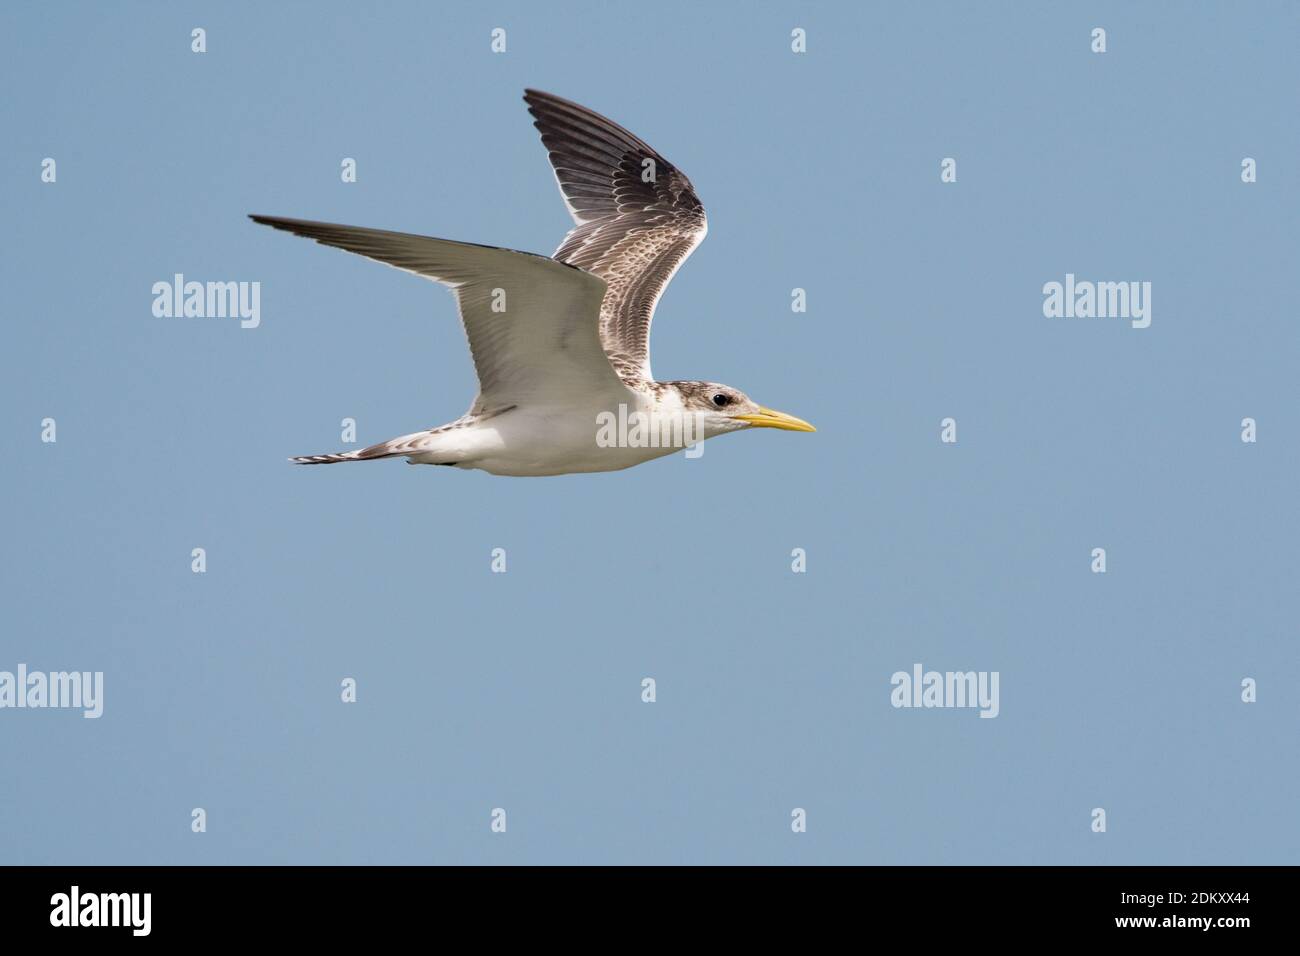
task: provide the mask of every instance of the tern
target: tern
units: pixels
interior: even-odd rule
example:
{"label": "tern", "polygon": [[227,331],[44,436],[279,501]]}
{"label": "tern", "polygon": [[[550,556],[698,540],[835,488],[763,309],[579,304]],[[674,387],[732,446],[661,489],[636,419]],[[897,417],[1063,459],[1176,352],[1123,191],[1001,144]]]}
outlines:
{"label": "tern", "polygon": [[[291,458],[298,464],[327,464],[406,456],[409,463],[451,466],[510,476],[539,476],[621,470],[668,454],[688,443],[755,427],[810,432],[815,428],[799,418],[758,405],[735,387],[704,381],[654,381],[650,365],[649,332],[658,301],[677,269],[707,235],[706,213],[687,177],[642,140],[611,120],[571,101],[530,88],[524,96],[550,160],[563,199],[575,223],[553,257],[405,233],[253,214],[251,220],[390,265],[449,287],[455,295],[480,388],[469,410],[456,421],[353,451]],[[642,426],[612,435],[611,417]]]}

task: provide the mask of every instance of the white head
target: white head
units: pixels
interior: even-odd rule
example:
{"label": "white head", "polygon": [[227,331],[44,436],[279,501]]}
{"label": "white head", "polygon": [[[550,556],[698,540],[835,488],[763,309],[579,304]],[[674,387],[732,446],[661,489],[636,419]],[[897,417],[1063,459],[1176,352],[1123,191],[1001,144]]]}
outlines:
{"label": "white head", "polygon": [[748,428],[767,427],[793,431],[812,432],[817,431],[811,424],[793,416],[758,405],[738,389],[718,383],[694,381],[676,381],[663,384],[677,394],[683,412],[699,414],[703,420],[704,436],[708,437]]}

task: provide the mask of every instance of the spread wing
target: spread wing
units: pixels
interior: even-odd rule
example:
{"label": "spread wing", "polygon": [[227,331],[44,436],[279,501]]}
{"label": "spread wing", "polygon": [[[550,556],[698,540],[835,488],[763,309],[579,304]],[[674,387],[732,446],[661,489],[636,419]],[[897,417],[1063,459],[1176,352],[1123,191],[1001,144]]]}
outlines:
{"label": "spread wing", "polygon": [[648,340],[656,303],[678,268],[708,232],[706,214],[687,177],[636,136],[611,121],[579,105],[547,93],[527,89],[524,97],[549,155],[560,190],[577,225],[568,234],[554,257],[600,276],[607,285],[600,311],[600,336],[611,365],[629,385],[652,379]]}
{"label": "spread wing", "polygon": [[335,224],[253,215],[253,221],[358,254],[435,281],[454,290],[478,377],[480,392],[470,413],[483,415],[510,405],[579,403],[586,406],[606,395],[626,396],[626,388],[610,366],[597,333],[597,319],[606,283],[594,275],[543,256],[416,235]]}

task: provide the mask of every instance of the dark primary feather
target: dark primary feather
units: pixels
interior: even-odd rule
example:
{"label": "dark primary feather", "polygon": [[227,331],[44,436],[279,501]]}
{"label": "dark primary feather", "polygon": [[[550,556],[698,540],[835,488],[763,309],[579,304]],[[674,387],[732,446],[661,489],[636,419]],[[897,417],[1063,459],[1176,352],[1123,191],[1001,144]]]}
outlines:
{"label": "dark primary feather", "polygon": [[[558,184],[577,225],[567,236],[554,257],[600,276],[608,283],[601,309],[600,339],[617,373],[631,386],[651,379],[648,339],[655,306],[672,276],[707,233],[707,216],[688,178],[644,141],[617,124],[580,105],[540,91],[527,90],[524,97],[546,147]],[[652,161],[653,180],[644,175],[646,159]]]}

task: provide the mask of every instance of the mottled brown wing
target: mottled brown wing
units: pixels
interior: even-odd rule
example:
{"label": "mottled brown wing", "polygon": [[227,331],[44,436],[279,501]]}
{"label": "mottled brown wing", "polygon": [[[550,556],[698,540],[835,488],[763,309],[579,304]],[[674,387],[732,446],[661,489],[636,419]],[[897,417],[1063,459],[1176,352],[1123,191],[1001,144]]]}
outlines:
{"label": "mottled brown wing", "polygon": [[707,218],[688,178],[638,137],[589,109],[547,93],[527,89],[524,97],[547,150],[560,190],[577,225],[558,248],[554,258],[601,276],[607,284],[600,312],[600,339],[613,367],[628,385],[652,379],[648,339],[656,303],[678,268],[707,234]]}

